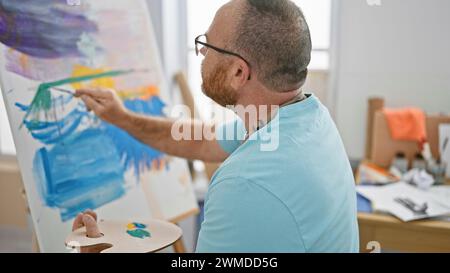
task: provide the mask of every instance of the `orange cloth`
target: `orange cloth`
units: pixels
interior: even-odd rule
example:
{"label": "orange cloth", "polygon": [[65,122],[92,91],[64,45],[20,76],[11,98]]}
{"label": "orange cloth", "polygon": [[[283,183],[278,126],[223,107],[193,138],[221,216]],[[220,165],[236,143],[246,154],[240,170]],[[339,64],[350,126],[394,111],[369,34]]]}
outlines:
{"label": "orange cloth", "polygon": [[394,140],[410,141],[414,141],[423,144],[426,140],[426,118],[424,113],[421,109],[413,108],[405,108],[403,109],[387,109],[383,110],[385,116],[386,116],[391,135]]}

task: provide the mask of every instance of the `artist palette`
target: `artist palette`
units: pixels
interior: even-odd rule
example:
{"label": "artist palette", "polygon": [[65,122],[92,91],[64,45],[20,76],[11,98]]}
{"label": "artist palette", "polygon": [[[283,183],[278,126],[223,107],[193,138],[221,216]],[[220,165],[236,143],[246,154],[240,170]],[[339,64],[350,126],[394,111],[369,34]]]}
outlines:
{"label": "artist palette", "polygon": [[100,220],[98,224],[101,232],[104,236],[97,238],[91,238],[87,237],[85,226],[76,230],[68,236],[65,242],[66,246],[75,249],[82,247],[87,247],[107,244],[112,247],[105,249],[100,253],[123,253],[127,252],[136,253],[145,253],[158,251],[171,245],[181,238],[182,234],[182,230],[176,225],[169,222],[158,220],[152,220],[140,222],[128,221],[114,221]]}

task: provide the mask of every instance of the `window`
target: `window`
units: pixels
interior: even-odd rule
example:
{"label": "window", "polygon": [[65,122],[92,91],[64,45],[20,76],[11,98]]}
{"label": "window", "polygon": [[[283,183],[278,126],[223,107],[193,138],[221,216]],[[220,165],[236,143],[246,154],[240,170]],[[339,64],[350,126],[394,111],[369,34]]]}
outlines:
{"label": "window", "polygon": [[16,153],[14,144],[10,128],[4,103],[2,93],[0,88],[0,155],[6,155],[4,154],[12,155]]}
{"label": "window", "polygon": [[[201,63],[203,58],[195,56],[194,41],[195,37],[206,32],[215,15],[215,12],[228,0],[211,0],[205,1],[191,0],[187,0],[188,52],[188,72],[190,85],[193,90],[195,99],[199,109],[200,114],[203,119],[209,120],[215,104],[201,92]],[[330,33],[331,25],[331,0],[294,0],[295,3],[300,6],[303,11],[310,28],[313,45],[312,59],[309,68],[311,70],[329,70],[329,64]]]}
{"label": "window", "polygon": [[331,0],[294,0],[295,3],[301,7],[308,23],[310,28],[313,49],[311,62],[309,68],[311,70],[327,70],[329,67],[329,56],[330,42],[331,34],[330,36],[331,22]]}

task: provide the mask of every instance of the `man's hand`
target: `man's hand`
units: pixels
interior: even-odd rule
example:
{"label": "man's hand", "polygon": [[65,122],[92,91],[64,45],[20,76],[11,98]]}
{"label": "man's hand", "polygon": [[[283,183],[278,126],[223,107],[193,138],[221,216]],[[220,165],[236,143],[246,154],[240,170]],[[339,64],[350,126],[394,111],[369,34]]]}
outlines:
{"label": "man's hand", "polygon": [[88,109],[93,111],[99,118],[107,122],[121,127],[122,124],[126,124],[128,116],[128,110],[124,106],[121,100],[115,91],[110,89],[80,89],[76,90],[75,97],[78,97],[82,99]]}
{"label": "man's hand", "polygon": [[[89,238],[98,238],[103,236],[99,229],[97,222],[97,214],[91,210],[87,210],[83,213],[78,214],[73,223],[72,232],[84,226],[86,227],[86,233]],[[81,247],[80,250],[81,253],[98,253],[105,249],[109,248],[112,245],[104,244],[97,245],[86,247]]]}
{"label": "man's hand", "polygon": [[102,237],[102,235],[98,227],[97,222],[97,214],[91,210],[87,210],[83,213],[79,213],[75,219],[72,226],[72,231],[74,231],[80,228],[85,226],[86,228],[87,236],[91,238],[95,238]]}

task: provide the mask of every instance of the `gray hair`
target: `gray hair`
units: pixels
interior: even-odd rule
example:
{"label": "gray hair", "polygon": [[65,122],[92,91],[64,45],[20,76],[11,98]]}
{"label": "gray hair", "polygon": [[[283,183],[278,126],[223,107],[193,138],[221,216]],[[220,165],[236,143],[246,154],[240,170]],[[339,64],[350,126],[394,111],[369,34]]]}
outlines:
{"label": "gray hair", "polygon": [[309,28],[301,9],[289,0],[246,0],[246,6],[242,12],[242,18],[238,24],[234,42],[232,46],[249,61],[259,79],[267,88],[281,92],[288,91],[294,87],[302,86],[305,83],[308,72],[307,68],[311,59],[311,50],[312,48]]}

